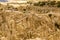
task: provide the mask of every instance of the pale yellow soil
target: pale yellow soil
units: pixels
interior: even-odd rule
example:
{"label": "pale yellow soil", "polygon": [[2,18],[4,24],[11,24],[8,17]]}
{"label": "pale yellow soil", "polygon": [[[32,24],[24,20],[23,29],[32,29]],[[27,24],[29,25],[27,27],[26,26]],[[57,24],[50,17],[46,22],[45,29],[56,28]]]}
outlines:
{"label": "pale yellow soil", "polygon": [[[8,11],[8,6],[4,7],[3,5],[3,7],[1,5],[0,9],[0,39],[3,40],[60,40],[60,15],[59,8],[54,8],[50,7],[52,8],[46,7],[42,7],[28,6],[22,6],[18,7],[18,11],[11,10],[14,8],[11,7]],[[2,11],[1,8],[3,8],[3,9]],[[23,11],[24,9],[25,11]],[[25,9],[26,9],[27,10],[25,10]]]}

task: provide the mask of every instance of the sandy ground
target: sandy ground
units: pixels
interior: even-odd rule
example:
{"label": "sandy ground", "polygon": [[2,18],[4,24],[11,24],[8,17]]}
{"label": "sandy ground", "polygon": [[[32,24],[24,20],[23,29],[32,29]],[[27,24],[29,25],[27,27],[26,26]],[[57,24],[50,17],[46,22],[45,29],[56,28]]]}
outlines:
{"label": "sandy ground", "polygon": [[11,5],[11,8],[8,9],[9,6],[3,7],[5,6],[2,7],[1,5],[0,10],[0,39],[3,40],[60,40],[60,9],[59,8],[55,8],[51,7],[52,8],[48,7],[42,7],[28,6],[21,6],[17,8],[18,10],[13,9]]}

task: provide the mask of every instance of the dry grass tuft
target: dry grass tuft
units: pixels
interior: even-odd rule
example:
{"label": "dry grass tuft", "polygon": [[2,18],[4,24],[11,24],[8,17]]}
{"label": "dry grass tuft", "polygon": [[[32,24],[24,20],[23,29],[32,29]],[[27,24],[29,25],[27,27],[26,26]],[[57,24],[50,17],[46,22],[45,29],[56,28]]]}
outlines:
{"label": "dry grass tuft", "polygon": [[[33,6],[32,7],[25,7],[26,10],[25,11],[23,10],[24,8],[21,10],[18,9],[19,11],[11,11],[11,12],[8,12],[5,10],[5,11],[3,11],[0,13],[0,38],[1,40],[60,40],[60,13],[55,13],[55,12],[48,12],[48,13],[45,13],[42,11],[42,13],[41,13],[41,10],[39,10],[39,8],[38,9]],[[44,10],[43,8],[42,10]],[[39,10],[38,12],[37,10]],[[46,9],[45,10],[46,11]],[[33,7],[33,8],[32,8]],[[36,9],[37,9],[37,10]],[[48,10],[49,10],[49,9]],[[54,10],[54,9],[53,9]],[[24,12],[23,11],[24,11]],[[27,12],[28,11],[28,12]]]}

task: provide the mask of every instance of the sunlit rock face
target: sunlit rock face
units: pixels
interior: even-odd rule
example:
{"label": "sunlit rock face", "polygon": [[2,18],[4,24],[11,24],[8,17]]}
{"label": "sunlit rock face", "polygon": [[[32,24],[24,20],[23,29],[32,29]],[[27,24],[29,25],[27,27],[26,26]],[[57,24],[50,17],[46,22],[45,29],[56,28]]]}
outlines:
{"label": "sunlit rock face", "polygon": [[7,2],[9,0],[0,0],[0,2]]}

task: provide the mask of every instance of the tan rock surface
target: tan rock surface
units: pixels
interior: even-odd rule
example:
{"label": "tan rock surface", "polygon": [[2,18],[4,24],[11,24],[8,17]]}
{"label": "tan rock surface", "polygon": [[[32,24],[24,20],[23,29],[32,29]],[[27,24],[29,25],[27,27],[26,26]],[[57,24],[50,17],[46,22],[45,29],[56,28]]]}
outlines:
{"label": "tan rock surface", "polygon": [[[5,6],[5,7],[3,6],[3,9],[4,11],[1,10],[0,12],[0,38],[1,40],[60,40],[60,13],[59,10],[58,10],[59,8],[56,9],[56,8],[53,8],[52,9],[48,7],[46,9],[45,7],[35,7],[35,6],[21,6],[17,8],[18,10],[17,11],[12,6],[9,7],[9,6]],[[49,12],[47,13],[44,11],[49,10]],[[6,11],[6,10],[9,10],[9,11]],[[12,7],[11,9],[9,8]],[[39,9],[40,9],[40,10]],[[39,10],[39,11],[38,10]]]}

